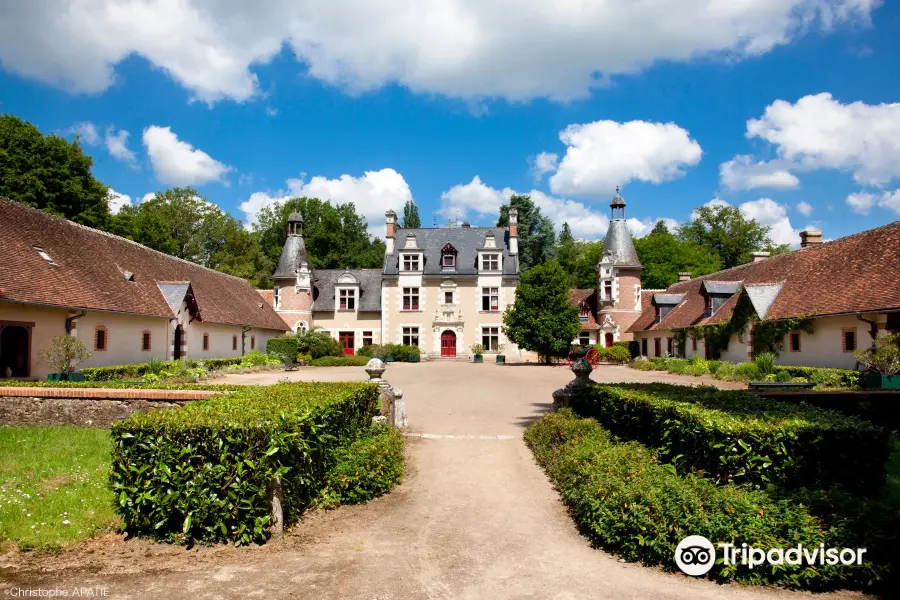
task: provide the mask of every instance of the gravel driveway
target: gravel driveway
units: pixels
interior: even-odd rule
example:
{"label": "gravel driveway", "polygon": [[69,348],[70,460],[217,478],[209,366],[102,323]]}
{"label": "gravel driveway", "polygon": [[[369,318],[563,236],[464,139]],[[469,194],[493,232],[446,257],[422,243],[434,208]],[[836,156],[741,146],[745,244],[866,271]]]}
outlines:
{"label": "gravel driveway", "polygon": [[[590,598],[633,599],[812,598],[810,594],[731,585],[723,586],[625,562],[592,547],[579,534],[553,488],[522,440],[522,429],[549,409],[551,392],[573,378],[567,369],[556,367],[455,363],[391,364],[384,377],[404,391],[410,426],[407,478],[394,492],[367,505],[312,513],[284,540],[256,548],[203,548],[189,551],[139,540],[125,541],[111,534],[82,547],[31,563],[18,554],[0,573],[18,587],[69,588],[76,586],[106,586],[109,598],[335,598],[391,599],[396,598]],[[366,379],[361,368],[319,368],[288,373],[262,373],[227,378],[264,384],[286,376],[299,380]],[[601,367],[592,374],[597,381],[679,381],[697,383],[695,378],[641,372],[621,367]],[[862,598],[858,593],[840,593],[816,598]]]}

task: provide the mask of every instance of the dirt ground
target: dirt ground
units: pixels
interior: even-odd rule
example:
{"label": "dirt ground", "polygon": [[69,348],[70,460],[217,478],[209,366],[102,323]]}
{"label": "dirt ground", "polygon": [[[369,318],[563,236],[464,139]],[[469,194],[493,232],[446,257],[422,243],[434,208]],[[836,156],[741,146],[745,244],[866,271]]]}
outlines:
{"label": "dirt ground", "polygon": [[[284,540],[253,548],[214,547],[189,550],[110,534],[52,556],[37,557],[16,552],[0,558],[0,588],[21,597],[29,590],[92,588],[116,599],[345,598],[389,599],[410,598],[630,598],[635,599],[804,598],[811,594],[733,585],[723,586],[629,563],[594,548],[580,535],[553,488],[522,440],[522,429],[549,409],[552,391],[570,381],[573,375],[563,367],[439,363],[391,364],[384,377],[404,391],[410,423],[407,476],[394,492],[367,505],[310,513]],[[226,381],[268,384],[286,376],[294,380],[365,380],[362,368],[319,368],[286,373],[261,373],[226,377]],[[710,380],[605,366],[591,374],[596,381],[665,381],[697,383]],[[857,593],[818,595],[822,598],[863,598]]]}

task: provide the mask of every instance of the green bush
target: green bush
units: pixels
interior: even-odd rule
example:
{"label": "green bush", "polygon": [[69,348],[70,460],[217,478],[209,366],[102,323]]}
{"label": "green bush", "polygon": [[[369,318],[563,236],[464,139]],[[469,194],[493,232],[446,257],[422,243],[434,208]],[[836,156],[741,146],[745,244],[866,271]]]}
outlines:
{"label": "green bush", "polygon": [[576,419],[568,409],[549,414],[525,430],[526,441],[559,490],[573,517],[594,542],[628,560],[675,570],[675,546],[687,535],[703,535],[713,542],[767,548],[809,547],[868,548],[862,565],[762,565],[755,568],[718,562],[706,577],[722,582],[734,579],[746,583],[783,585],[807,589],[864,588],[878,582],[888,590],[900,530],[896,510],[877,500],[856,499],[844,493],[798,490],[795,497],[775,495],[731,484],[719,485],[693,473],[679,473],[670,465],[660,464],[653,452],[637,442],[617,442],[593,419]]}
{"label": "green bush", "polygon": [[386,493],[403,479],[403,436],[397,431],[386,426],[373,427],[363,437],[336,450],[334,463],[325,478],[325,486],[320,495],[319,506],[330,507],[342,504],[361,504]]}
{"label": "green bush", "polygon": [[630,365],[633,368],[644,371],[648,371],[653,369],[653,363],[645,358],[640,358],[632,361]]}
{"label": "green bush", "polygon": [[294,358],[298,355],[300,343],[296,336],[283,336],[269,339],[266,345],[266,353],[274,356]]}
{"label": "green bush", "polygon": [[356,350],[356,356],[372,357],[376,355],[372,351],[379,347],[373,344],[368,344],[370,345],[365,345]]}
{"label": "green bush", "polygon": [[734,369],[734,377],[746,380],[756,380],[760,378],[760,374],[759,369],[755,363],[749,362],[737,364]]}
{"label": "green bush", "polygon": [[771,352],[761,352],[755,356],[753,362],[756,366],[758,370],[759,376],[765,377],[774,373],[775,372],[775,368],[777,356]]}
{"label": "green bush", "polygon": [[313,329],[297,336],[298,342],[298,347],[300,352],[310,354],[314,360],[326,356],[343,356],[343,348],[339,341],[333,338],[327,331],[315,329]]}
{"label": "green bush", "polygon": [[310,360],[310,366],[330,367],[345,366],[365,366],[370,359],[364,356],[326,356],[320,358]]}
{"label": "green bush", "polygon": [[112,425],[113,457],[110,479],[125,530],[132,535],[142,535],[173,542],[217,542],[229,540],[239,544],[264,541],[268,535],[270,502],[267,497],[272,477],[281,476],[284,498],[285,522],[295,523],[304,509],[320,494],[327,471],[333,463],[340,440],[355,439],[361,430],[368,428],[376,410],[378,392],[376,384],[354,383],[291,383],[245,389],[208,400],[191,402],[179,409],[148,411]]}
{"label": "green bush", "polygon": [[199,361],[191,359],[183,359],[171,361],[163,361],[156,358],[151,359],[150,362],[87,368],[83,369],[85,381],[140,380],[148,374],[160,375],[164,373],[181,374],[187,374],[190,369],[201,367],[206,371],[213,371],[223,369],[236,364],[241,364],[245,357],[236,357],[210,358]]}
{"label": "green bush", "polygon": [[783,383],[791,382],[793,378],[792,378],[790,374],[785,371],[779,371],[774,374],[775,381]]}
{"label": "green bush", "polygon": [[691,375],[698,377],[703,375],[708,374],[708,369],[706,364],[700,363],[688,365],[688,370]]}
{"label": "green bush", "polygon": [[213,371],[225,369],[234,365],[240,365],[244,357],[239,356],[237,357],[233,357],[215,358],[205,359],[202,361],[207,371]]}
{"label": "green bush", "polygon": [[663,384],[591,385],[572,398],[572,407],[581,415],[595,418],[614,434],[627,439],[634,439],[658,449],[662,459],[702,471],[719,481],[764,485],[770,483],[794,487],[840,483],[852,488],[878,488],[884,485],[886,463],[889,452],[889,434],[884,429],[867,421],[808,405],[781,402],[740,391],[725,391],[710,387],[691,387]]}
{"label": "green bush", "polygon": [[252,350],[244,356],[241,362],[241,366],[246,367],[262,366],[276,362],[280,363],[281,361],[280,357],[273,357],[271,358],[266,354],[258,350]]}
{"label": "green bush", "polygon": [[709,360],[711,361],[707,361],[707,368],[710,373],[715,376],[719,370],[726,361]]}
{"label": "green bush", "polygon": [[785,366],[775,366],[775,372],[784,371],[795,377],[802,377],[813,383],[825,387],[859,388],[859,384],[860,372],[852,370],[798,366]]}
{"label": "green bush", "polygon": [[727,379],[731,378],[734,374],[734,370],[735,368],[733,364],[727,361],[720,361],[720,362],[714,374],[717,379]]}
{"label": "green bush", "polygon": [[410,345],[393,345],[392,352],[395,361],[400,362],[410,362],[412,356],[421,357],[421,351],[418,346]]}
{"label": "green bush", "polygon": [[602,345],[595,345],[594,348],[599,354],[602,360],[613,363],[621,364],[629,362],[631,359],[631,353],[628,346],[621,343],[617,345],[615,344],[609,348]]}
{"label": "green bush", "polygon": [[57,382],[39,381],[0,380],[0,387],[36,387],[59,388],[118,389],[151,389],[174,390],[200,390],[227,391],[244,390],[246,386],[237,384],[175,383],[158,383],[154,384],[146,383],[135,384],[130,382],[113,380],[109,381],[91,381],[79,382],[63,381]]}

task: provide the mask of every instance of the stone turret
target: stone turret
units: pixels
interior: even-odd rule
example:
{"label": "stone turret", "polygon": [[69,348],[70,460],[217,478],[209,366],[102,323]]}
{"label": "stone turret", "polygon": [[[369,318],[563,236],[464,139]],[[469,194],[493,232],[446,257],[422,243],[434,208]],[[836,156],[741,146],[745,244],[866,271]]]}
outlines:
{"label": "stone turret", "polygon": [[600,259],[596,267],[598,275],[597,296],[599,309],[597,322],[600,326],[600,343],[608,345],[615,341],[631,341],[632,335],[625,332],[641,313],[640,288],[640,275],[643,268],[638,257],[631,234],[628,228],[625,213],[626,204],[616,188],[616,194],[610,204],[610,221],[607,233],[604,239]]}
{"label": "stone turret", "polygon": [[311,313],[313,297],[312,274],[303,237],[303,216],[295,210],[288,217],[286,238],[276,270],[272,277],[274,284],[274,308],[290,327],[295,330],[299,328],[308,329],[311,325]]}

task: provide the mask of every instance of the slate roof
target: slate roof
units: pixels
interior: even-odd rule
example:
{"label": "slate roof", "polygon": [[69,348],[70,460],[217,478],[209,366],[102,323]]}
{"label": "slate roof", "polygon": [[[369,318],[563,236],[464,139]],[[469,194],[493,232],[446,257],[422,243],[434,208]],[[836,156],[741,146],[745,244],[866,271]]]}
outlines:
{"label": "slate roof", "polygon": [[350,274],[359,281],[360,287],[357,309],[359,311],[381,311],[381,293],[382,273],[380,269],[316,269],[314,273],[314,300],[312,310],[317,311],[335,311],[335,286],[342,274]]}
{"label": "slate roof", "polygon": [[[244,325],[279,330],[287,329],[283,321],[246,280],[228,275],[158,252],[126,239],[77,224],[4,198],[0,199],[0,300],[80,309],[99,310],[171,318],[174,314],[166,295],[177,296],[178,292],[174,287],[165,292],[158,285],[190,283],[204,322]],[[40,246],[52,258],[53,264],[48,263],[35,249]],[[133,273],[133,281],[127,281],[122,272]]]}
{"label": "slate roof", "polygon": [[171,282],[167,283],[161,282],[156,282],[172,312],[175,313],[179,310],[190,287],[190,282]]}
{"label": "slate roof", "polygon": [[614,219],[610,221],[606,237],[604,239],[601,254],[602,260],[609,256],[612,260],[614,265],[619,266],[627,266],[640,267],[641,264],[634,246],[632,237],[627,227],[627,222],[623,219]]}
{"label": "slate roof", "polygon": [[653,325],[655,308],[649,304],[629,331],[675,329],[697,325],[728,322],[742,292],[734,293],[711,317],[703,318],[706,304],[702,291],[703,282],[730,283],[733,289],[747,289],[757,311],[768,305],[764,319],[782,319],[813,315],[819,316],[900,310],[900,225],[900,220],[890,224],[818,245],[812,246],[672,285],[665,292],[685,295],[684,300],[658,324]]}
{"label": "slate roof", "polygon": [[[384,271],[384,277],[395,277],[399,275],[399,258],[409,233],[415,234],[417,248],[424,251],[424,277],[473,277],[478,275],[476,262],[478,254],[477,250],[483,248],[487,232],[493,232],[498,251],[502,251],[503,258],[502,275],[509,277],[518,277],[516,266],[517,257],[511,257],[509,253],[507,229],[500,227],[459,227],[457,228],[423,228],[397,229],[394,252],[386,256]],[[441,270],[441,250],[449,242],[457,251],[456,270]]]}
{"label": "slate roof", "polygon": [[292,279],[296,278],[296,270],[300,267],[300,263],[304,261],[309,263],[303,237],[298,235],[288,235],[285,242],[277,267],[272,277],[275,279],[282,278],[288,278]]}

